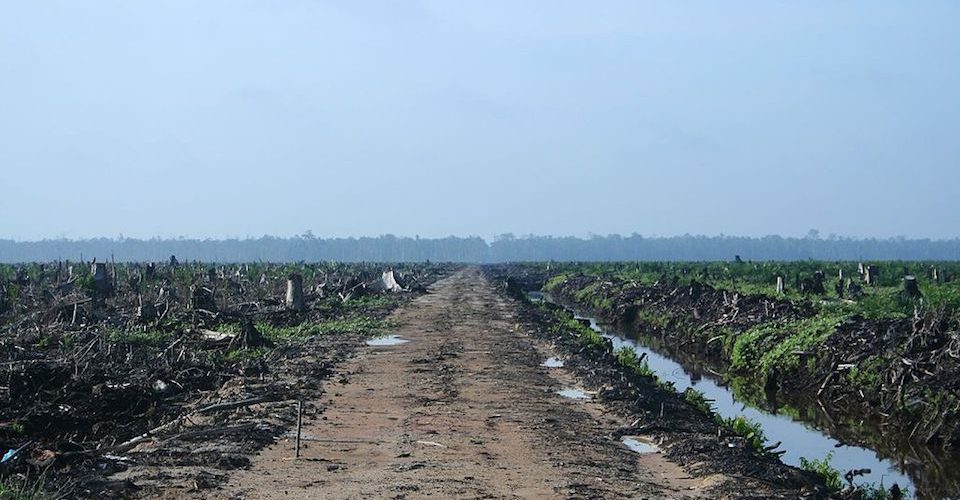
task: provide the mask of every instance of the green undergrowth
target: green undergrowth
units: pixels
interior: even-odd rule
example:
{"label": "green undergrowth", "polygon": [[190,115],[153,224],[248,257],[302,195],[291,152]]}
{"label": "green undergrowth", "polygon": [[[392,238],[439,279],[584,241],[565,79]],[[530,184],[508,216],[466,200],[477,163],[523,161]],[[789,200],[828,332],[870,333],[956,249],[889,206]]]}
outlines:
{"label": "green undergrowth", "polygon": [[263,348],[254,348],[252,349],[236,349],[225,353],[224,360],[231,363],[240,362],[253,361],[266,358],[270,351],[269,349]]}
{"label": "green undergrowth", "polygon": [[817,347],[833,334],[845,317],[843,313],[832,313],[787,323],[769,322],[754,326],[736,337],[730,353],[731,370],[746,373],[765,374],[775,369],[785,372],[800,368],[801,354]]}
{"label": "green undergrowth", "polygon": [[834,453],[830,452],[823,459],[808,459],[804,457],[800,458],[800,468],[815,473],[822,478],[826,486],[833,492],[838,492],[843,488],[843,484],[841,472],[830,464]]}
{"label": "green undergrowth", "polygon": [[353,318],[332,320],[319,322],[309,323],[293,326],[277,326],[262,322],[256,324],[257,330],[265,337],[275,342],[283,342],[307,338],[318,335],[339,334],[346,334],[351,333],[365,336],[374,335],[388,328],[392,328],[398,326],[394,321],[377,319],[366,317],[355,317]]}
{"label": "green undergrowth", "polygon": [[846,375],[848,381],[857,388],[867,389],[879,387],[882,382],[882,377],[881,370],[884,365],[884,360],[878,356],[872,356],[863,360],[849,370]]}
{"label": "green undergrowth", "polygon": [[32,480],[24,477],[13,476],[0,479],[0,500],[51,500],[57,497],[53,494],[47,492],[44,487],[44,481],[42,478],[37,480]]}
{"label": "green undergrowth", "polygon": [[106,332],[106,339],[111,342],[122,342],[137,345],[142,345],[157,346],[169,343],[173,340],[174,336],[172,333],[157,330],[137,331],[131,331],[116,329],[111,329]]}
{"label": "green undergrowth", "polygon": [[349,312],[361,312],[375,309],[384,310],[392,309],[401,303],[401,298],[391,295],[368,295],[357,298],[352,298],[342,303],[343,309]]}
{"label": "green undergrowth", "polygon": [[635,350],[629,347],[621,347],[614,352],[615,356],[619,364],[624,367],[631,370],[638,375],[656,380],[657,378],[656,374],[649,366],[645,359],[641,361],[637,356]]}
{"label": "green undergrowth", "polygon": [[745,416],[739,415],[735,417],[725,418],[716,415],[715,417],[719,425],[727,428],[747,440],[753,450],[759,453],[763,453],[766,445],[766,437],[759,423]]}
{"label": "green undergrowth", "polygon": [[[804,457],[800,457],[800,468],[807,471],[813,472],[821,478],[832,493],[839,493],[846,488],[841,471],[832,465],[833,452],[831,452],[821,459],[808,459]],[[848,497],[852,498],[856,498],[864,500],[884,500],[894,498],[888,490],[884,488],[883,484],[870,483],[870,484],[857,485],[853,494]]]}
{"label": "green undergrowth", "polygon": [[685,390],[683,394],[685,400],[696,409],[708,415],[714,415],[714,410],[711,403],[702,392],[699,391],[690,387]]}
{"label": "green undergrowth", "polygon": [[658,312],[648,309],[639,309],[634,319],[647,325],[661,329],[665,329],[669,328],[672,322],[678,322],[674,316],[666,312]]}
{"label": "green undergrowth", "polygon": [[[542,309],[551,313],[556,321],[550,326],[552,333],[564,335],[573,335],[581,346],[605,349],[610,348],[609,340],[605,338],[598,332],[574,319],[570,313],[564,311],[547,308],[541,304]],[[654,372],[648,365],[646,360],[641,361],[634,350],[628,347],[622,347],[613,353],[618,364],[636,374],[650,379],[664,389],[674,391],[673,385],[659,380]]]}
{"label": "green undergrowth", "polygon": [[724,418],[715,412],[711,403],[702,392],[692,388],[688,388],[682,394],[686,402],[706,415],[711,416],[718,425],[746,439],[753,450],[759,454],[767,454],[765,448],[767,439],[760,423],[741,415],[734,417]]}

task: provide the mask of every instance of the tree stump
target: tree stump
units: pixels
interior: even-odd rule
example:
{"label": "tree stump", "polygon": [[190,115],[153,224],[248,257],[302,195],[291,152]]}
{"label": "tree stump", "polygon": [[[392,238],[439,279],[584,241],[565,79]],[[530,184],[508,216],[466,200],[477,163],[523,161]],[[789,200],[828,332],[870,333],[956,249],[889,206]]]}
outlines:
{"label": "tree stump", "polygon": [[906,275],[903,280],[903,293],[907,296],[913,298],[917,298],[921,296],[921,293],[918,284],[917,278],[912,275]]}
{"label": "tree stump", "polygon": [[107,268],[105,263],[93,263],[91,271],[93,275],[94,289],[98,294],[105,295],[109,293],[111,289],[111,286],[107,272]]}
{"label": "tree stump", "polygon": [[192,309],[200,309],[213,312],[217,311],[217,306],[215,300],[215,295],[213,290],[209,288],[197,285],[190,285],[190,304]]}
{"label": "tree stump", "polygon": [[875,265],[868,265],[864,276],[864,280],[868,286],[877,286],[879,283],[879,268]]}
{"label": "tree stump", "polygon": [[784,294],[785,292],[785,281],[783,276],[777,276],[776,281],[776,290],[777,294]]}
{"label": "tree stump", "polygon": [[231,341],[227,350],[246,349],[252,349],[262,347],[273,347],[274,343],[269,339],[263,336],[250,319],[246,319],[241,325],[241,331]]}
{"label": "tree stump", "polygon": [[144,302],[142,295],[138,297],[139,304],[136,311],[136,318],[142,323],[149,323],[157,318],[157,311],[155,306],[151,301]]}
{"label": "tree stump", "polygon": [[289,310],[301,311],[305,309],[305,303],[303,291],[303,280],[302,275],[295,273],[288,275],[286,297],[286,305]]}

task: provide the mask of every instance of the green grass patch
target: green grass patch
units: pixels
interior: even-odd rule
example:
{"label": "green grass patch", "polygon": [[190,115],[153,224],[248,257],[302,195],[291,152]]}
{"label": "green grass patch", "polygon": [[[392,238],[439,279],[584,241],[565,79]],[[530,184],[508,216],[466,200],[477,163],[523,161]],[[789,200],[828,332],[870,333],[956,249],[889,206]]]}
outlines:
{"label": "green grass patch", "polygon": [[270,350],[265,348],[256,348],[254,349],[239,349],[228,352],[224,357],[225,361],[233,363],[234,362],[242,362],[261,359],[265,358],[269,354]]}
{"label": "green grass patch", "polygon": [[277,326],[266,323],[259,323],[255,326],[265,337],[275,342],[281,342],[302,339],[313,336],[320,335],[353,333],[366,336],[378,333],[386,329],[398,326],[396,322],[365,317],[356,317],[354,318],[342,319],[311,323],[294,326]]}
{"label": "green grass patch", "polygon": [[109,342],[120,342],[138,345],[149,345],[156,346],[168,343],[174,338],[171,333],[156,330],[138,331],[125,331],[116,329],[108,330],[106,337]]}
{"label": "green grass patch", "polygon": [[388,295],[370,295],[357,298],[351,298],[343,303],[343,308],[349,311],[362,311],[374,309],[391,309],[399,303],[399,298]]}

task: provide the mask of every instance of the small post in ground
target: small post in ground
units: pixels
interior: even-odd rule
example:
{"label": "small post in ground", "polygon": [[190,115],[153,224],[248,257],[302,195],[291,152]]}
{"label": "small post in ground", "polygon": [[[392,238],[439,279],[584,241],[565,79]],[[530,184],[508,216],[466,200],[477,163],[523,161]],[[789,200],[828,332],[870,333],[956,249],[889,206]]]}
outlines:
{"label": "small post in ground", "polygon": [[303,412],[302,405],[302,399],[298,399],[297,408],[297,429],[296,442],[295,457],[300,458],[301,437],[302,425],[302,416]]}

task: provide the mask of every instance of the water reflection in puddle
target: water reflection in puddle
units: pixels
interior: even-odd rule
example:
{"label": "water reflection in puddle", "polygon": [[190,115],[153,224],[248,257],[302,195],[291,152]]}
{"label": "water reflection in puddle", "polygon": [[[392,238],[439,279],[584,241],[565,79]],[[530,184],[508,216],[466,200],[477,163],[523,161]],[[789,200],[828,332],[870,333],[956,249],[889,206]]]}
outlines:
{"label": "water reflection in puddle", "polygon": [[552,368],[558,368],[564,366],[564,362],[558,358],[554,357],[550,357],[541,364],[541,366]]}
{"label": "water reflection in puddle", "polygon": [[624,436],[621,441],[627,448],[636,453],[640,454],[659,453],[661,449],[647,439],[642,437],[628,436]]}
{"label": "water reflection in puddle", "polygon": [[400,345],[411,341],[403,338],[398,335],[388,335],[386,336],[368,340],[365,343],[369,346],[391,346]]}
{"label": "water reflection in puddle", "polygon": [[589,394],[582,390],[573,388],[566,388],[561,390],[557,391],[557,394],[567,398],[579,400],[584,399],[590,399],[591,397]]}

